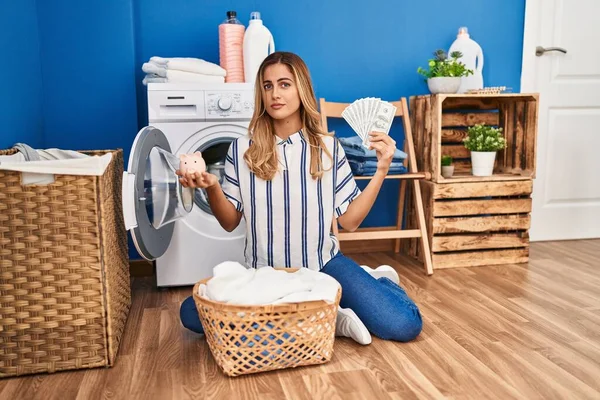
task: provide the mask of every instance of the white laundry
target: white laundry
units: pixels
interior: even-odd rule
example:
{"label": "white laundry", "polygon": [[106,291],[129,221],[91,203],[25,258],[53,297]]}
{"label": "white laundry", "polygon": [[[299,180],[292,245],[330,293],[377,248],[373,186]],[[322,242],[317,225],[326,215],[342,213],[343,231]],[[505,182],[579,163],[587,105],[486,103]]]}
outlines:
{"label": "white laundry", "polygon": [[55,148],[45,149],[39,149],[37,150],[23,143],[17,143],[12,147],[18,151],[15,153],[10,155],[0,156],[0,163],[24,162],[27,161],[54,160],[72,159],[81,158],[88,158],[91,156],[80,152],[69,150],[64,150]]}
{"label": "white laundry", "polygon": [[150,62],[158,66],[161,66],[168,70],[172,70],[185,71],[199,74],[208,75],[221,76],[226,77],[226,70],[219,65],[197,58],[186,58],[180,57],[170,58],[166,58],[154,56],[150,58]]}
{"label": "white laundry", "polygon": [[166,78],[167,68],[163,66],[160,66],[154,63],[150,62],[147,62],[142,65],[142,71],[146,73],[146,74],[150,74],[158,77],[162,77]]}
{"label": "white laundry", "polygon": [[212,75],[206,75],[183,71],[169,69],[167,72],[166,77],[169,82],[189,82],[212,83],[224,83],[226,79],[222,76]]}
{"label": "white laundry", "polygon": [[331,303],[335,302],[340,285],[334,278],[323,273],[305,268],[300,269],[293,273],[279,270],[269,267],[265,267],[257,269],[249,269],[236,262],[225,262],[216,266],[213,271],[213,276],[205,286],[201,285],[199,294],[211,300],[232,304],[249,305],[279,304],[284,303],[324,300]]}
{"label": "white laundry", "polygon": [[54,181],[53,175],[57,174],[62,175],[76,175],[99,176],[103,174],[112,159],[112,154],[108,153],[101,156],[91,156],[81,153],[67,150],[55,149],[35,150],[26,145],[19,144],[20,151],[12,155],[4,156],[0,156],[0,170],[6,170],[22,172],[22,184],[48,184]]}
{"label": "white laundry", "polygon": [[155,74],[147,74],[143,79],[142,84],[146,85],[150,83],[167,83],[168,81],[169,80],[165,77],[161,77]]}
{"label": "white laundry", "polygon": [[150,83],[180,83],[184,82],[201,83],[225,83],[225,77],[214,75],[206,75],[193,73],[184,71],[170,70],[165,70],[163,75],[159,75],[155,73],[147,73],[142,82],[145,86]]}
{"label": "white laundry", "polygon": [[94,156],[87,158],[56,160],[47,160],[23,162],[4,162],[0,163],[0,170],[6,170],[46,174],[79,175],[98,176],[102,175],[110,162],[112,157],[111,152],[101,156]]}
{"label": "white laundry", "polygon": [[185,58],[181,57],[171,58],[166,58],[154,56],[147,62],[142,65],[142,69],[146,74],[142,82],[145,86],[149,83],[177,83],[185,82],[208,83],[225,83],[226,70],[216,64],[197,58]]}

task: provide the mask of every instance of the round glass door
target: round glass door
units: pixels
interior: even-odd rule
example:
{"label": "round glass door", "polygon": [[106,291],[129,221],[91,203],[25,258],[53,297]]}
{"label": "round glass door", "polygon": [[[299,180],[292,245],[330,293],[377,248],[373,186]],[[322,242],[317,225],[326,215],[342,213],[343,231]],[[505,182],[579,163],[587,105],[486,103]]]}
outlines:
{"label": "round glass door", "polygon": [[166,225],[184,217],[190,212],[193,206],[192,198],[193,189],[189,188],[185,188],[179,183],[178,178],[175,172],[179,167],[179,158],[173,155],[169,152],[159,147],[153,147],[146,159],[146,164],[144,180],[144,189],[145,207],[152,225],[155,229],[159,229]]}
{"label": "round glass door", "polygon": [[130,155],[126,173],[123,182],[123,206],[127,228],[131,233],[133,241],[138,251],[145,259],[153,260],[163,255],[170,243],[174,231],[173,222],[187,216],[191,211],[193,207],[194,190],[182,187],[175,172],[179,167],[179,157],[173,155],[167,139],[161,131],[153,127],[146,127],[139,132],[134,141]]}

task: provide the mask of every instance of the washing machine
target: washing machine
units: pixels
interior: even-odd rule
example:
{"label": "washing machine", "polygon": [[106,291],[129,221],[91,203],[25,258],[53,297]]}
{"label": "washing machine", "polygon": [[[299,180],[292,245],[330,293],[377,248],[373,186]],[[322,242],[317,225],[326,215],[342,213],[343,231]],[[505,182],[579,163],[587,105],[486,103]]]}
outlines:
{"label": "washing machine", "polygon": [[133,143],[123,180],[123,208],[126,227],[131,233],[135,246],[142,257],[155,262],[157,287],[192,285],[202,279],[212,276],[212,268],[223,261],[244,262],[245,230],[245,220],[232,232],[225,231],[211,212],[206,193],[203,189],[182,188],[174,171],[179,167],[179,155],[199,151],[206,162],[208,171],[216,175],[223,183],[225,158],[231,142],[242,135],[246,135],[254,107],[254,90],[252,84],[163,84],[148,84],[148,126],[140,130]]}

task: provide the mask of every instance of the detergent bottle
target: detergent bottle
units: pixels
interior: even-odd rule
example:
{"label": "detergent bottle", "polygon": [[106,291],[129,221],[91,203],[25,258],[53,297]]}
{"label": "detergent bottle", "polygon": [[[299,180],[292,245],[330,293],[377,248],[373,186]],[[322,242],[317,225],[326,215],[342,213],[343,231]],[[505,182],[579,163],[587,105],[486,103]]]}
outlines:
{"label": "detergent bottle", "polygon": [[239,83],[244,82],[243,59],[243,43],[245,31],[245,27],[236,17],[236,11],[228,11],[226,20],[219,25],[219,54],[220,66],[226,70],[225,82],[230,83]]}
{"label": "detergent bottle", "polygon": [[259,12],[252,12],[250,18],[249,25],[244,35],[243,44],[243,54],[245,81],[247,83],[254,83],[256,78],[257,73],[261,63],[267,56],[275,51],[274,39],[270,31],[264,26]]}
{"label": "detergent bottle", "polygon": [[457,93],[464,93],[472,89],[482,89],[484,86],[482,73],[484,62],[483,52],[479,44],[470,38],[467,27],[460,27],[458,31],[457,38],[450,47],[448,55],[455,51],[459,51],[463,54],[459,60],[464,63],[467,68],[473,71],[473,74],[466,77],[461,77],[461,84]]}

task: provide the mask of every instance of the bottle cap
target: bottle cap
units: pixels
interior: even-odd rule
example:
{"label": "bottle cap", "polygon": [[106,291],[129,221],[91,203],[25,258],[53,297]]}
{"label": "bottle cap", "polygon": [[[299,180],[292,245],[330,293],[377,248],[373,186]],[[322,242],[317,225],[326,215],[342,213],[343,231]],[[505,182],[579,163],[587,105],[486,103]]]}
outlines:
{"label": "bottle cap", "polygon": [[457,37],[468,37],[470,36],[468,32],[468,28],[466,27],[460,27],[458,31],[458,33]]}
{"label": "bottle cap", "polygon": [[236,11],[227,11],[227,16],[229,19],[234,18],[238,15],[237,14]]}
{"label": "bottle cap", "polygon": [[260,20],[261,18],[260,12],[256,11],[252,12],[251,11],[250,20]]}

